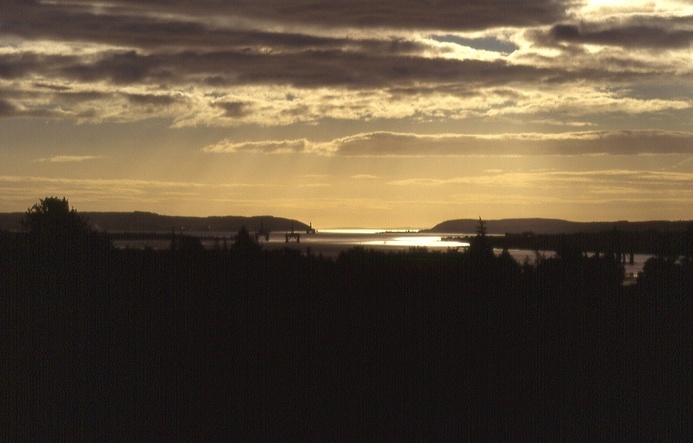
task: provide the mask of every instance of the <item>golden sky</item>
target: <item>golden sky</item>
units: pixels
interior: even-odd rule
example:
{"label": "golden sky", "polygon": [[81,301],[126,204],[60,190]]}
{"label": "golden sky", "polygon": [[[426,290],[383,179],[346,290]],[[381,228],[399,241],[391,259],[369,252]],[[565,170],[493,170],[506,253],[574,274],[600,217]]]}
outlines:
{"label": "golden sky", "polygon": [[78,211],[149,211],[172,215],[271,215],[295,218],[318,227],[428,227],[451,218],[553,217],[579,221],[693,219],[693,1],[421,0],[292,0],[106,0],[4,0],[0,13],[0,212],[23,211],[44,196],[65,196]]}

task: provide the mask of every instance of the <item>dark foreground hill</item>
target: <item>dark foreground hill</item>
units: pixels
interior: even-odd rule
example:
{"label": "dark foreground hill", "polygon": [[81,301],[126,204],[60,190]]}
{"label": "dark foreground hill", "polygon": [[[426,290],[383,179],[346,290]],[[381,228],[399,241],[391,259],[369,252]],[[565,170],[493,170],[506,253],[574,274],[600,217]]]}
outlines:
{"label": "dark foreground hill", "polygon": [[[299,221],[285,218],[270,216],[215,216],[203,217],[181,216],[169,216],[148,212],[80,212],[80,216],[84,217],[92,228],[98,231],[117,232],[168,232],[172,230],[181,231],[230,231],[235,232],[244,226],[251,232],[263,228],[270,231],[290,231],[292,227],[298,231],[306,230],[309,226]],[[21,222],[25,213],[0,213],[0,230],[13,231],[18,231],[22,229]]]}
{"label": "dark foreground hill", "polygon": [[[614,228],[624,232],[665,231],[685,231],[691,221],[641,221],[635,222],[623,221],[601,222],[577,222],[558,219],[534,218],[524,218],[520,219],[511,219],[489,220],[485,221],[485,225],[489,234],[502,234],[511,233],[516,234],[530,232],[537,234],[558,234],[595,233],[614,230]],[[453,233],[475,233],[479,223],[479,219],[457,219],[445,221],[434,226],[428,232]]]}

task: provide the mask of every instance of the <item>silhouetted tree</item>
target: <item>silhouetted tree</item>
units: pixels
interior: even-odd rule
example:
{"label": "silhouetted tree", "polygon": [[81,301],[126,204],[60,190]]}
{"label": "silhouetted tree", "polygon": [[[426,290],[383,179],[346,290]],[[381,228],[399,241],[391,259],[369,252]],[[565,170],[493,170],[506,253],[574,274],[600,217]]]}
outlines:
{"label": "silhouetted tree", "polygon": [[86,221],[79,216],[74,208],[71,209],[66,198],[50,197],[46,197],[28,209],[22,222],[24,229],[31,234],[38,235],[49,235],[53,236],[66,235],[75,235],[86,234],[89,230]]}
{"label": "silhouetted tree", "polygon": [[479,222],[477,228],[477,235],[471,239],[468,251],[469,253],[475,260],[484,262],[491,261],[494,257],[493,248],[487,236],[487,229],[483,220],[479,216]]}
{"label": "silhouetted tree", "polygon": [[245,226],[243,225],[235,237],[235,242],[232,248],[232,250],[238,253],[243,256],[248,256],[253,255],[261,251],[261,247],[259,244],[249,233]]}
{"label": "silhouetted tree", "polygon": [[75,259],[81,257],[85,261],[89,261],[88,256],[95,252],[101,253],[110,248],[110,242],[106,234],[98,233],[91,230],[86,220],[81,217],[74,208],[70,208],[67,198],[45,197],[28,209],[22,222],[23,228],[27,232],[30,246],[34,254],[39,254],[35,258],[49,260],[44,264],[64,264],[66,258]]}
{"label": "silhouetted tree", "polygon": [[22,222],[23,227],[28,234],[31,247],[34,252],[46,255],[43,259],[52,258],[51,263],[61,263],[64,257],[75,257],[78,249],[87,245],[90,231],[85,220],[80,217],[74,209],[70,207],[67,198],[46,197],[28,209]]}

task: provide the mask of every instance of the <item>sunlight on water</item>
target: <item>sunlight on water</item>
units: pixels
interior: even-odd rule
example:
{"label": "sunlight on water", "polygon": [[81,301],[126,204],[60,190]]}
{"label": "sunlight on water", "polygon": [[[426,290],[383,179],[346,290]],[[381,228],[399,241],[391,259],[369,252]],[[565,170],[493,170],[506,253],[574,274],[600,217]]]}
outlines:
{"label": "sunlight on water", "polygon": [[442,248],[451,248],[468,247],[469,243],[457,241],[442,241],[440,236],[402,236],[398,237],[395,237],[377,240],[370,240],[361,242],[360,244],[371,246],[376,246],[411,247]]}
{"label": "sunlight on water", "polygon": [[415,230],[399,229],[379,229],[357,228],[336,228],[332,229],[320,229],[319,233],[332,234],[369,235],[383,233],[404,233],[411,232],[415,233],[419,231]]}
{"label": "sunlight on water", "polygon": [[[300,236],[300,245],[308,245],[312,247],[317,247],[330,245],[345,248],[357,246],[394,251],[417,247],[440,250],[457,249],[469,247],[469,243],[462,241],[458,238],[443,240],[440,234],[433,234],[421,233],[417,230],[405,229],[386,229],[380,228],[376,229],[358,228],[338,228],[333,229],[322,229],[313,234]],[[269,243],[284,243],[284,237],[275,236]]]}

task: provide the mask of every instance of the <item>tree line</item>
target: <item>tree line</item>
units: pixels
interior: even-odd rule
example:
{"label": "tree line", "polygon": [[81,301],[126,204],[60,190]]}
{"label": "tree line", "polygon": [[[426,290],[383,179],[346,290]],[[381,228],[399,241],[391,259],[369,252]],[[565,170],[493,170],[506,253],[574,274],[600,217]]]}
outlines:
{"label": "tree line", "polygon": [[391,254],[355,247],[333,260],[291,249],[266,251],[242,228],[229,248],[174,247],[163,251],[113,249],[105,235],[88,232],[66,201],[49,202],[61,220],[56,228],[38,208],[27,210],[25,234],[0,234],[2,309],[8,337],[3,343],[9,374],[4,383],[13,424],[4,430],[10,440],[50,438],[100,440],[169,440],[268,439],[337,440],[426,439],[509,440],[676,439],[691,433],[687,395],[690,375],[693,266],[687,257],[661,256],[648,261],[636,286],[623,287],[623,266],[610,255],[565,254],[520,265],[506,253],[496,256],[482,225],[465,252],[430,252],[419,248]]}

